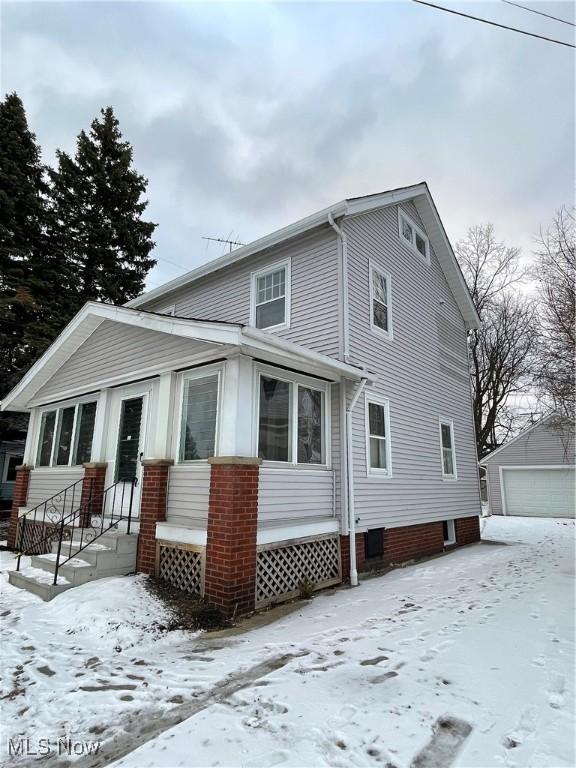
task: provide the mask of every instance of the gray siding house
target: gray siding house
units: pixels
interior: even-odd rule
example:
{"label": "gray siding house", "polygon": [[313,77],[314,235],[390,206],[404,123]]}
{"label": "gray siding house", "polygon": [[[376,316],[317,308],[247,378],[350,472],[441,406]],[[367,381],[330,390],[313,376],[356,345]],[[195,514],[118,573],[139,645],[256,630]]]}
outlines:
{"label": "gray siding house", "polygon": [[545,517],[574,517],[576,509],[575,491],[576,477],[574,457],[575,445],[573,425],[566,423],[553,413],[545,418],[484,458],[481,463],[486,469],[489,506],[491,514]]}
{"label": "gray siding house", "polygon": [[122,530],[129,501],[132,530],[138,532],[137,568],[199,593],[229,612],[243,611],[294,595],[303,580],[318,587],[349,579],[355,585],[358,569],[407,561],[479,539],[480,498],[467,357],[467,332],[480,322],[426,183],[379,194],[345,200],[198,268],[120,307],[88,303],[1,405],[5,409],[28,409],[31,416],[20,495],[13,508],[13,543],[23,522],[41,524],[42,500],[67,487],[81,487],[82,500],[58,499],[62,531],[80,518],[98,521],[101,531]]}

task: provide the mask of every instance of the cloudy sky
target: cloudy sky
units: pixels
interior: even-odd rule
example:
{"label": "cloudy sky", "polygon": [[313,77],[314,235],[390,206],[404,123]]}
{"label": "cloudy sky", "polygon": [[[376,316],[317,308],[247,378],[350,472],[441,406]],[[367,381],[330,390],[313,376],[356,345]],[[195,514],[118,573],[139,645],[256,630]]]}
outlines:
{"label": "cloudy sky", "polygon": [[[1,2],[2,90],[20,93],[47,162],[52,162],[56,148],[73,151],[76,135],[107,105],[113,105],[125,136],[134,146],[136,167],[148,177],[149,217],[160,224],[156,232],[158,264],[149,277],[150,288],[222,253],[222,246],[203,242],[202,235],[228,237],[247,242],[338,200],[427,180],[452,241],[459,240],[474,223],[492,221],[501,237],[530,251],[534,232],[574,195],[574,50],[481,24],[406,1],[398,2],[315,3]],[[572,43],[574,28],[500,2],[435,2]],[[518,1],[523,5],[574,21],[573,3]]]}

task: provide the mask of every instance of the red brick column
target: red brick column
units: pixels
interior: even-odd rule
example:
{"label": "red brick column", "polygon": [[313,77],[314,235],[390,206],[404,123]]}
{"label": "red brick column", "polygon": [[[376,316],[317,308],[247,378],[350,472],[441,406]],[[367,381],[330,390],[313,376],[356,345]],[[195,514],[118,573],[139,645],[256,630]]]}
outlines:
{"label": "red brick column", "polygon": [[229,617],[254,611],[255,603],[259,467],[262,459],[237,457],[214,457],[207,459],[211,465],[210,490],[205,561],[205,598]]}
{"label": "red brick column", "polygon": [[464,545],[480,541],[480,520],[477,516],[475,517],[459,518],[454,521],[455,525],[456,541],[457,545]]}
{"label": "red brick column", "polygon": [[173,463],[173,459],[143,459],[142,463],[143,467],[140,503],[140,522],[136,571],[155,575],[156,569],[156,523],[166,520],[166,508],[169,472]]}
{"label": "red brick column", "polygon": [[[340,540],[342,579],[344,583],[350,582],[350,535],[345,536],[340,536]],[[364,569],[365,551],[364,534],[359,532],[356,536],[356,568],[359,573]]]}
{"label": "red brick column", "polygon": [[15,548],[18,523],[18,513],[19,507],[26,505],[30,474],[32,467],[28,465],[22,465],[16,468],[16,477],[14,487],[7,542],[8,547]]}
{"label": "red brick column", "polygon": [[85,527],[89,526],[92,515],[98,516],[102,513],[103,497],[107,465],[105,462],[88,462],[83,464],[84,472],[80,504],[81,510],[79,523],[80,527]]}

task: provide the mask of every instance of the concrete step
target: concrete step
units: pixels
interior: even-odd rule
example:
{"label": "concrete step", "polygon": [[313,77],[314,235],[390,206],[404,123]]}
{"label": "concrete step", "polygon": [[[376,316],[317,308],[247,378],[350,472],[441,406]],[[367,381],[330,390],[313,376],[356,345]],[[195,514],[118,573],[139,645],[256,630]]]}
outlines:
{"label": "concrete step", "polygon": [[[89,562],[80,557],[76,557],[66,562],[62,563],[64,557],[60,559],[61,564],[58,571],[58,581],[63,578],[74,586],[98,578],[98,570],[97,565]],[[31,561],[32,567],[54,574],[56,562],[56,555],[51,554],[32,556]]]}
{"label": "concrete step", "polygon": [[28,591],[38,596],[44,601],[48,601],[52,599],[57,595],[75,586],[69,582],[63,577],[58,579],[58,585],[53,585],[53,575],[44,570],[29,568],[21,572],[9,571],[9,583],[14,586]]}

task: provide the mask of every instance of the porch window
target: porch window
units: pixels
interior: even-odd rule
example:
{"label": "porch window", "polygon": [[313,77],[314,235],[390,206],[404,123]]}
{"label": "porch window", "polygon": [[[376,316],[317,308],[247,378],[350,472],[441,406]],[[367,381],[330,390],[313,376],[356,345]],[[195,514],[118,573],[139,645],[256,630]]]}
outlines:
{"label": "porch window", "polygon": [[290,278],[290,261],[276,264],[252,274],[251,299],[251,322],[256,328],[272,330],[278,330],[289,326]]}
{"label": "porch window", "polygon": [[180,461],[189,461],[204,460],[214,455],[215,450],[219,376],[215,374],[198,378],[188,378],[184,380],[180,449]]}
{"label": "porch window", "polygon": [[442,460],[442,474],[444,479],[456,479],[456,460],[454,442],[454,437],[453,422],[450,420],[440,421],[440,432]]}
{"label": "porch window", "polygon": [[368,474],[391,476],[391,461],[389,415],[389,405],[387,400],[366,398],[366,419],[367,453]]}
{"label": "porch window", "polygon": [[71,466],[80,465],[90,459],[96,409],[96,402],[88,402],[42,412],[37,457],[37,466]]}
{"label": "porch window", "polygon": [[261,374],[260,379],[258,441],[258,456],[264,460],[308,464],[324,464],[326,460],[325,437],[325,393],[321,390],[295,382],[279,379]]}

